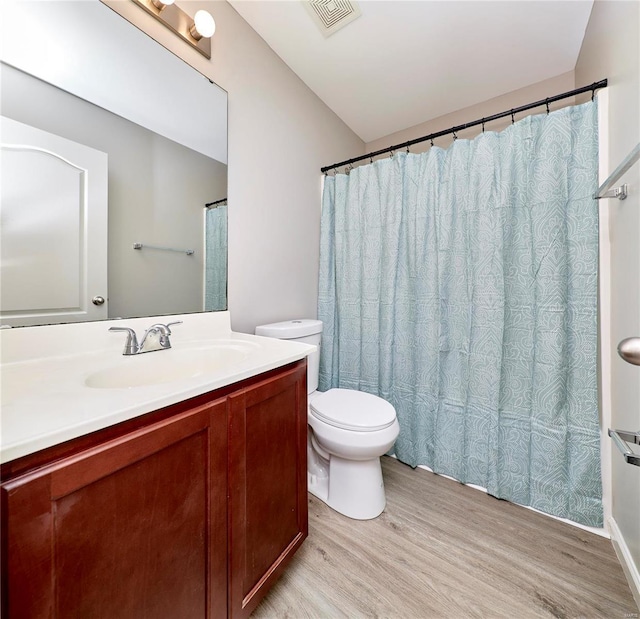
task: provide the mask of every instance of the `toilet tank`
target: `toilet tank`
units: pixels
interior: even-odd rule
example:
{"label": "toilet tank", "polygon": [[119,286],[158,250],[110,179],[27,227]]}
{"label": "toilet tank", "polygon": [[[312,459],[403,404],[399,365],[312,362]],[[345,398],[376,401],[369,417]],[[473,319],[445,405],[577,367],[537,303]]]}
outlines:
{"label": "toilet tank", "polygon": [[307,359],[308,363],[307,374],[307,393],[309,394],[316,390],[318,386],[319,369],[320,347],[322,328],[322,321],[311,319],[298,319],[257,326],[255,330],[256,335],[300,342],[316,345],[317,351],[308,355]]}

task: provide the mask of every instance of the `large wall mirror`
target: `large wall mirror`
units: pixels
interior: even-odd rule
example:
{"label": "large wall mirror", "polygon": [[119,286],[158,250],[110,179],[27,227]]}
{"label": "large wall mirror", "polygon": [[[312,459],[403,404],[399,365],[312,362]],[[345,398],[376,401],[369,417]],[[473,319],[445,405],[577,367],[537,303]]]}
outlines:
{"label": "large wall mirror", "polygon": [[74,1],[3,0],[0,16],[1,155],[2,173],[0,213],[0,324],[18,326],[221,310],[226,309],[227,257],[227,93],[98,0]]}

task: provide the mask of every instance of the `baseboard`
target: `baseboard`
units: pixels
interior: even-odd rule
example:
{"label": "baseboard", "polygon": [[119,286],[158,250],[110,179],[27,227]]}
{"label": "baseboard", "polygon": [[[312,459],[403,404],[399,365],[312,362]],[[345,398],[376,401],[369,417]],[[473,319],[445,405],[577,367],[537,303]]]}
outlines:
{"label": "baseboard", "polygon": [[612,543],[617,556],[619,560],[635,601],[640,610],[640,575],[639,566],[636,565],[622,534],[614,518],[610,517],[608,522]]}

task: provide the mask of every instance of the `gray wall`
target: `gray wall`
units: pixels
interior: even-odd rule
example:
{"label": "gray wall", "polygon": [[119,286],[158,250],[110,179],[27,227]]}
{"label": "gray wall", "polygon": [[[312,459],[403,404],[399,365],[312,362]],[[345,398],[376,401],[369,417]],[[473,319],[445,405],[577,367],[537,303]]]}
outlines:
{"label": "gray wall", "polygon": [[[609,134],[608,173],[612,172],[640,139],[640,3],[631,1],[596,0],[586,32],[576,69],[576,81],[583,84],[608,77],[609,116],[607,129]],[[615,347],[622,338],[640,335],[640,202],[638,189],[640,185],[640,164],[636,164],[621,181],[630,183],[631,193],[625,201],[605,200],[603,207],[608,216],[610,251],[610,265],[602,265],[601,278],[610,278],[611,298],[610,341],[611,353],[611,425],[615,428],[637,431],[640,427],[640,368],[624,363],[615,353]],[[640,567],[640,468],[625,464],[619,452],[614,449],[611,457],[613,529],[618,528],[638,579]]]}
{"label": "gray wall", "polygon": [[[473,106],[461,109],[366,144],[366,152],[373,152],[391,145],[398,144],[485,117],[543,99],[550,96],[575,89],[574,71],[572,71],[491,99]],[[501,131],[510,124],[512,120],[508,117],[485,124],[486,131]],[[470,139],[482,132],[481,126],[477,126],[462,131],[458,134],[458,138]],[[443,148],[448,147],[452,141],[452,135],[435,139],[434,144]],[[427,150],[430,146],[429,141],[411,147],[411,152],[417,153]],[[549,105],[551,110],[574,103],[572,98]],[[542,107],[533,113],[544,113],[546,108]],[[516,116],[516,120],[522,118],[524,114]]]}
{"label": "gray wall", "polygon": [[[67,138],[107,153],[109,158],[109,253],[108,264],[109,318],[202,311],[203,306],[203,225],[204,203],[227,196],[226,166],[15,69],[2,65],[2,113],[10,118]],[[194,256],[149,250],[133,251],[133,242],[195,249]]]}

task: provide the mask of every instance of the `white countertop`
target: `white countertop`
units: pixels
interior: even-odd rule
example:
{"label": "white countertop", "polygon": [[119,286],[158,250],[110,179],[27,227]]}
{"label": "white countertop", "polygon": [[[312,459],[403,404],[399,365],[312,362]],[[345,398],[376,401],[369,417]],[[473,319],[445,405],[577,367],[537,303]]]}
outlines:
{"label": "white countertop", "polygon": [[[1,364],[0,368],[1,418],[0,462],[5,462],[239,381],[304,358],[316,348],[310,345],[231,332],[228,312],[209,313],[0,330]],[[133,327],[141,335],[144,329],[157,322],[184,320],[183,324],[172,327],[172,349],[123,357],[125,334],[107,331],[113,325]],[[149,376],[153,384],[125,387],[103,387],[103,382],[127,380],[127,377]],[[173,367],[180,376],[174,379]],[[96,382],[100,387],[87,386]]]}

